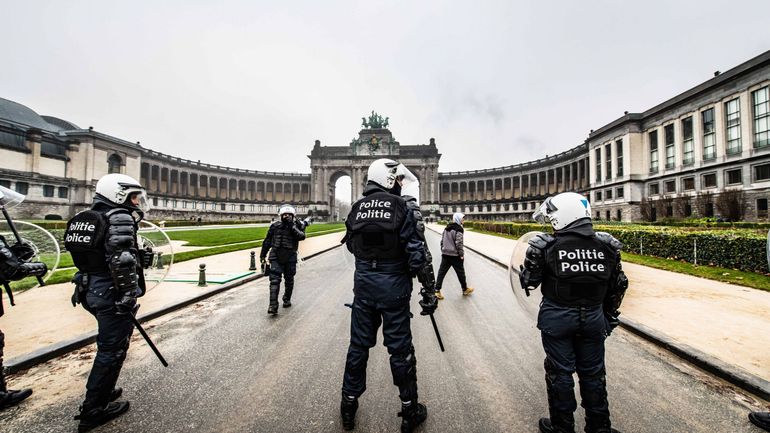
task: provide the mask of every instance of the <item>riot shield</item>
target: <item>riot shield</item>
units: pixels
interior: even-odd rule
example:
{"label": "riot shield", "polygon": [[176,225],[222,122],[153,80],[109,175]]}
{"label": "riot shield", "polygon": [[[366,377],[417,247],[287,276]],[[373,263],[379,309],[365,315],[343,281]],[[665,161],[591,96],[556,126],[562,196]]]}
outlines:
{"label": "riot shield", "polygon": [[139,224],[139,229],[137,234],[138,248],[144,250],[151,249],[153,256],[152,262],[150,266],[144,270],[144,276],[147,292],[155,288],[166,279],[174,262],[174,252],[173,243],[163,229],[148,221],[142,220]]}
{"label": "riot shield", "polygon": [[5,240],[12,252],[20,261],[27,263],[44,262],[47,266],[47,272],[39,279],[32,276],[16,281],[9,282],[14,291],[38,287],[41,281],[45,282],[49,280],[61,264],[67,267],[72,266],[71,259],[68,255],[62,259],[60,246],[53,234],[40,226],[29,222],[15,220],[11,222],[7,220],[0,220],[0,234]]}
{"label": "riot shield", "polygon": [[512,252],[509,264],[509,275],[510,285],[513,291],[515,299],[526,315],[534,321],[537,317],[542,296],[539,290],[526,290],[522,286],[520,280],[520,270],[524,263],[529,240],[542,233],[538,231],[531,231],[521,236],[518,240]]}

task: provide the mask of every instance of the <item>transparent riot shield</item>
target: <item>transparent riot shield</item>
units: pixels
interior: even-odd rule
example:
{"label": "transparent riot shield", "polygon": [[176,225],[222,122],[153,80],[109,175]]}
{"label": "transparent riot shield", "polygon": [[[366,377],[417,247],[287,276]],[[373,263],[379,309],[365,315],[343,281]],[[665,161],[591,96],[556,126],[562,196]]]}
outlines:
{"label": "transparent riot shield", "polygon": [[538,314],[540,301],[543,299],[540,290],[526,290],[522,286],[520,280],[521,269],[524,263],[529,240],[542,233],[538,231],[534,231],[523,234],[518,240],[512,252],[509,264],[509,272],[510,285],[513,291],[515,299],[524,312],[535,322]]}
{"label": "transparent riot shield", "polygon": [[142,220],[139,224],[139,228],[137,236],[138,248],[147,251],[148,248],[152,251],[153,257],[151,265],[144,270],[144,275],[147,291],[154,289],[166,279],[174,262],[174,250],[172,242],[164,230],[151,222]]}
{"label": "transparent riot shield", "polygon": [[[60,265],[67,267],[73,266],[69,254],[62,258],[61,249],[56,237],[52,233],[38,225],[24,221],[14,220],[10,224],[8,219],[2,219],[0,223],[0,234],[14,255],[21,261],[25,263],[44,262],[47,266],[47,272],[39,278],[31,276],[21,280],[8,282],[14,291],[38,287],[49,280],[56,272]],[[54,230],[61,239],[64,230]],[[66,282],[64,281],[51,281],[54,282]]]}

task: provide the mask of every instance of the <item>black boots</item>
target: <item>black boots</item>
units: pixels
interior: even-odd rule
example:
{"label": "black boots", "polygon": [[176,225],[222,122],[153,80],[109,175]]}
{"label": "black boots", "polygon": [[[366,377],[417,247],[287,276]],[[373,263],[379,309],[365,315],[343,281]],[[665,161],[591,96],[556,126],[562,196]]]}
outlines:
{"label": "black boots", "polygon": [[551,413],[551,418],[541,418],[539,421],[539,429],[541,433],[575,433],[574,426],[574,417],[572,413],[564,414]]}
{"label": "black boots", "polygon": [[275,284],[271,284],[269,288],[270,292],[269,293],[269,303],[268,314],[275,315],[278,313],[278,305],[279,285]]}
{"label": "black boots", "polygon": [[586,423],[585,432],[588,433],[621,433],[612,427],[608,416],[591,416],[586,413]]}
{"label": "black boots", "polygon": [[293,290],[293,286],[291,286],[287,283],[285,287],[285,289],[284,294],[282,298],[283,302],[283,308],[286,308],[291,307],[291,298]]}
{"label": "black boots", "polygon": [[766,431],[770,432],[770,412],[751,412],[748,416],[750,422],[756,426],[765,430]]}
{"label": "black boots", "polygon": [[411,433],[420,424],[426,420],[427,416],[427,410],[425,406],[415,401],[408,404],[402,403],[402,410],[398,413],[398,417],[402,417],[401,432],[404,433]]}
{"label": "black boots", "polygon": [[341,412],[342,425],[345,430],[352,430],[355,426],[355,415],[358,408],[358,399],[354,397],[348,397],[343,394],[341,399],[340,414]]}
{"label": "black boots", "polygon": [[111,402],[103,408],[95,408],[87,410],[81,408],[81,413],[74,418],[81,421],[78,426],[78,432],[81,433],[89,431],[108,422],[129,410],[129,402],[125,401],[123,402]]}
{"label": "black boots", "polygon": [[30,396],[32,393],[32,389],[24,389],[20,390],[10,390],[0,391],[0,409],[2,409],[13,406],[19,403]]}

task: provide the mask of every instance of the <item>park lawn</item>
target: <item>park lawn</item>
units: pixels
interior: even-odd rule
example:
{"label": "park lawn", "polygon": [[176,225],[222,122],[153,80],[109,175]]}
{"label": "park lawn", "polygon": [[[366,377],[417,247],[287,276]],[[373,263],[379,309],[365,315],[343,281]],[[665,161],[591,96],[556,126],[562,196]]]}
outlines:
{"label": "park lawn", "polygon": [[[770,277],[763,274],[705,265],[697,265],[687,262],[623,252],[622,255],[622,260],[627,262],[694,276],[766,291],[770,291]],[[465,229],[479,233],[497,236],[510,239],[518,240],[517,236],[472,228]]]}
{"label": "park lawn", "polygon": [[[226,228],[220,229],[190,230],[167,232],[170,239],[175,240],[187,241],[187,246],[216,246],[257,240],[262,239],[266,236],[268,227],[249,227],[245,228]],[[335,230],[344,228],[344,224],[332,223],[328,224],[317,224],[309,226],[306,230],[307,235],[321,231]]]}

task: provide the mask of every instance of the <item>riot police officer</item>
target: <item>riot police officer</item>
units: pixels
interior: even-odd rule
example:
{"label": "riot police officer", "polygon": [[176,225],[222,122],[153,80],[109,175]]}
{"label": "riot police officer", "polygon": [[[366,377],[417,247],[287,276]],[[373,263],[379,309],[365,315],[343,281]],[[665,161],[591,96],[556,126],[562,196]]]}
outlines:
{"label": "riot police officer", "polygon": [[[384,343],[388,350],[393,381],[398,388],[402,411],[397,415],[402,417],[401,432],[409,433],[427,418],[427,408],[418,402],[415,355],[410,328],[410,301],[413,277],[423,272],[426,264],[426,253],[423,240],[418,232],[419,211],[409,206],[403,198],[391,192],[399,178],[399,163],[389,159],[378,159],[370,165],[367,175],[368,181],[361,199],[354,203],[346,220],[346,234],[344,241],[348,249],[355,257],[354,295],[351,317],[351,334],[342,386],[341,415],[343,428],[350,430],[354,428],[358,399],[366,389],[366,372],[369,349],[375,346],[377,330],[382,324]],[[434,295],[422,307],[431,313],[435,310],[436,301]]]}
{"label": "riot police officer", "polygon": [[552,224],[554,235],[542,234],[530,240],[520,278],[522,288],[541,286],[543,298],[538,318],[538,323],[546,356],[544,366],[550,417],[540,419],[539,426],[541,432],[574,433],[574,412],[577,406],[575,399],[573,373],[578,374],[582,404],[586,414],[585,433],[615,433],[611,426],[605,379],[604,340],[618,323],[619,307],[628,284],[621,267],[620,252],[623,244],[609,234],[593,230],[590,205],[586,198],[576,193],[568,192],[547,198],[533,216],[537,222]]}
{"label": "riot police officer", "polygon": [[122,389],[115,387],[124,361],[126,357],[133,326],[130,316],[136,313],[137,299],[146,291],[142,269],[149,266],[153,253],[138,248],[137,237],[138,224],[144,216],[146,201],[144,189],[135,179],[123,174],[107,174],[96,183],[96,192],[91,209],[79,213],[68,222],[65,238],[65,247],[70,251],[74,263],[78,270],[74,279],[76,286],[72,305],[79,303],[96,318],[98,324],[97,351],[92,368],[86,384],[86,395],[79,414],[74,418],[80,421],[78,431],[84,432],[103,424],[126,412],[129,408],[129,401],[115,401],[122,395]]}
{"label": "riot police officer", "polygon": [[[46,264],[42,263],[25,262],[19,259],[19,255],[15,251],[18,244],[13,246],[9,245],[4,237],[0,234],[0,281],[10,289],[9,282],[23,279],[29,276],[40,276],[45,274],[47,270]],[[0,330],[0,410],[17,404],[29,397],[32,393],[32,389],[12,390],[8,389],[6,383],[3,373],[3,359],[4,337],[2,330]],[[1,297],[0,300],[0,317],[4,315],[4,310]]]}
{"label": "riot police officer", "polygon": [[[279,220],[272,223],[263,242],[260,255],[263,271],[269,274],[270,288],[268,314],[275,315],[278,311],[278,299],[282,275],[285,281],[285,290],[282,299],[284,308],[290,307],[294,284],[294,277],[296,273],[298,243],[306,238],[305,230],[311,221],[308,219],[299,222],[296,218],[296,210],[291,205],[282,205],[279,210]],[[269,259],[269,267],[265,259]]]}

